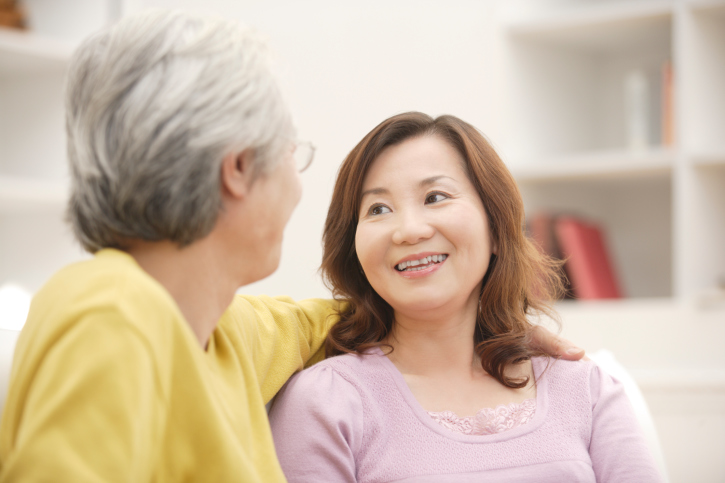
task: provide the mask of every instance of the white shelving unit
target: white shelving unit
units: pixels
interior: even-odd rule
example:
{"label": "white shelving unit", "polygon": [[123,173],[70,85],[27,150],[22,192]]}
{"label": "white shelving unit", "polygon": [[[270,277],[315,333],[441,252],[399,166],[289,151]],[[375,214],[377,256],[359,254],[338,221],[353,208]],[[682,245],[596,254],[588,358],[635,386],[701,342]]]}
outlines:
{"label": "white shelving unit", "polygon": [[[725,443],[725,364],[721,344],[725,337],[725,0],[514,0],[502,3],[499,36],[503,94],[501,152],[518,181],[529,216],[538,211],[579,214],[602,224],[626,299],[597,301],[564,301],[558,304],[564,335],[592,351],[604,348],[613,351],[641,385],[656,421],[672,481],[721,481],[725,474],[718,458]],[[625,79],[634,69],[645,74],[650,94],[648,145],[634,149],[628,141]],[[674,142],[664,145],[661,131],[663,83],[662,66],[669,61],[673,72]]]}
{"label": "white shelving unit", "polygon": [[0,28],[0,285],[8,282],[17,283],[31,291],[36,291],[52,273],[63,265],[85,256],[73,239],[63,217],[68,191],[64,121],[64,78],[67,65],[74,48],[83,37],[104,25],[117,10],[117,2],[90,0],[25,0],[30,28],[27,32]]}
{"label": "white shelving unit", "polygon": [[[627,297],[660,297],[673,303],[696,298],[725,284],[725,1],[645,0],[614,1],[592,0],[548,1],[522,1],[502,10],[501,44],[507,90],[507,132],[503,152],[520,184],[529,214],[540,211],[577,213],[601,222],[604,226]],[[649,87],[649,137],[647,147],[635,150],[627,147],[625,77],[634,70],[644,73]],[[669,60],[673,68],[674,143],[664,147],[660,126],[662,115],[662,68]]]}
{"label": "white shelving unit", "polygon": [[725,1],[691,1],[679,7],[675,25],[682,38],[676,49],[675,61],[679,64],[678,74],[681,79],[677,108],[680,113],[678,128],[681,134],[681,164],[678,170],[677,189],[681,191],[681,204],[678,208],[680,230],[676,235],[677,242],[682,248],[677,261],[678,293],[696,295],[710,290],[715,285],[725,286]]}

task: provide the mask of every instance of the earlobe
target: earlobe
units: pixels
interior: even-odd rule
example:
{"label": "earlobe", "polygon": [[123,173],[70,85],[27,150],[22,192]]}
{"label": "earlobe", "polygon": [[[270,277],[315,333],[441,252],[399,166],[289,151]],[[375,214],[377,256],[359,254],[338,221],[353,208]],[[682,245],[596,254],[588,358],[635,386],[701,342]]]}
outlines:
{"label": "earlobe", "polygon": [[250,150],[246,150],[240,153],[229,153],[223,159],[221,169],[221,180],[224,191],[229,195],[236,198],[243,198],[247,193],[252,180],[252,154]]}
{"label": "earlobe", "polygon": [[498,255],[498,243],[494,238],[493,234],[489,234],[490,246],[490,250],[492,255]]}

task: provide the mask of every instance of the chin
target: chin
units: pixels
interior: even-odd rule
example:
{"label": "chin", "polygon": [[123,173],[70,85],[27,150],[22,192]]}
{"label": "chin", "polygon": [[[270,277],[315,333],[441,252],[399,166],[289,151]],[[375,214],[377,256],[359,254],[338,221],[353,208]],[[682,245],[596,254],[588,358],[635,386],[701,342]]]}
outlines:
{"label": "chin", "polygon": [[271,260],[261,261],[254,264],[254,266],[247,266],[249,269],[242,275],[245,281],[244,285],[260,281],[272,275],[279,267],[280,257],[276,257]]}
{"label": "chin", "polygon": [[270,276],[275,272],[276,272],[279,267],[279,263],[280,261],[278,257],[274,262],[270,264],[265,272],[260,278],[261,279],[266,278]]}
{"label": "chin", "polygon": [[389,303],[394,310],[400,312],[415,312],[436,310],[445,306],[448,302],[448,300],[440,297],[422,295],[418,296],[395,300]]}

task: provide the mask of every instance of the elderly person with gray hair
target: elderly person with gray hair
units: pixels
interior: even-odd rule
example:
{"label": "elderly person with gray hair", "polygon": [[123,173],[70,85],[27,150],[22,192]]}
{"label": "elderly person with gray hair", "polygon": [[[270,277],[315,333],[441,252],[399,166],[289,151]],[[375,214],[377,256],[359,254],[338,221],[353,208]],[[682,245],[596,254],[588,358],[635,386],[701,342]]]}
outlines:
{"label": "elderly person with gray hair", "polygon": [[[271,73],[264,47],[254,35],[234,22],[173,12],[159,12],[128,18],[86,40],[72,58],[68,81],[67,126],[72,185],[68,216],[77,239],[94,257],[59,270],[36,295],[16,350],[10,388],[0,430],[0,481],[149,481],[262,482],[285,481],[274,451],[265,406],[290,376],[310,361],[322,346],[330,324],[337,320],[338,305],[336,301],[234,296],[237,288],[270,275],[278,266],[284,227],[300,197],[301,185],[295,160],[295,134],[290,114]],[[561,341],[542,331],[539,343],[565,355]]]}

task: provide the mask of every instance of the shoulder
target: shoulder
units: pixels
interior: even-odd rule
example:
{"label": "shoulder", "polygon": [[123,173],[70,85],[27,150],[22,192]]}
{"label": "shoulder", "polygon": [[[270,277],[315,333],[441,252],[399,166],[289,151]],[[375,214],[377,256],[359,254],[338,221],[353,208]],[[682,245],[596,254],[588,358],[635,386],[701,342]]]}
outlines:
{"label": "shoulder", "polygon": [[284,397],[292,397],[298,400],[314,397],[320,394],[325,394],[331,397],[335,394],[346,394],[359,400],[361,391],[366,387],[368,376],[374,364],[371,358],[376,356],[349,354],[345,354],[328,358],[294,375],[285,386],[280,394]]}
{"label": "shoulder", "polygon": [[41,356],[54,348],[61,348],[70,343],[81,344],[86,340],[89,352],[101,355],[110,349],[124,344],[138,346],[148,353],[155,353],[154,358],[163,357],[163,347],[171,343],[174,332],[184,331],[183,319],[171,296],[152,278],[143,271],[129,255],[116,250],[102,250],[91,259],[70,265],[57,272],[33,298],[27,320],[18,342],[20,353]]}
{"label": "shoulder", "polygon": [[537,357],[532,360],[538,380],[546,377],[549,394],[555,398],[559,396],[564,397],[571,401],[579,400],[593,406],[603,396],[608,396],[620,394],[624,396],[624,385],[616,378],[611,375],[594,362],[590,360],[586,361],[570,361],[545,357]]}
{"label": "shoulder", "polygon": [[287,477],[292,481],[354,481],[357,456],[363,446],[365,428],[368,424],[362,398],[355,385],[345,376],[347,372],[344,361],[353,361],[355,356],[343,355],[323,361],[293,376],[275,398],[269,414],[270,425],[278,458]]}
{"label": "shoulder", "polygon": [[69,265],[55,274],[34,297],[31,309],[41,313],[48,311],[56,318],[60,316],[72,318],[81,314],[97,311],[116,312],[130,321],[151,316],[158,317],[161,313],[179,316],[178,310],[172,298],[160,284],[140,268],[131,256],[118,250],[105,249],[99,252],[91,259]]}
{"label": "shoulder", "polygon": [[603,391],[608,392],[623,392],[624,386],[620,380],[612,375],[595,362],[590,360],[586,361],[574,361],[556,360],[551,367],[554,374],[559,378],[570,383],[574,383],[579,385],[586,389],[594,401],[598,399]]}
{"label": "shoulder", "polygon": [[325,359],[317,363],[295,375],[293,379],[299,379],[308,383],[313,383],[321,379],[337,379],[346,381],[348,385],[356,386],[360,384],[364,378],[366,370],[371,364],[370,356],[366,355],[360,355],[351,353],[336,356]]}
{"label": "shoulder", "polygon": [[597,367],[595,363],[591,361],[571,361],[543,356],[532,358],[532,363],[537,379],[540,377],[546,377],[558,380],[580,381],[588,380]]}
{"label": "shoulder", "polygon": [[350,378],[351,372],[346,362],[354,362],[356,355],[341,355],[322,361],[294,375],[285,385],[275,399],[270,414],[270,420],[274,426],[287,419],[289,414],[315,414],[326,420],[345,420],[351,417],[362,413],[362,404],[356,378]]}
{"label": "shoulder", "polygon": [[[57,272],[50,278],[41,291],[59,291],[64,290],[69,293],[77,291],[88,291],[93,290],[101,292],[112,290],[120,290],[126,288],[129,282],[140,285],[144,291],[157,284],[150,276],[143,271],[132,257],[126,253],[116,249],[105,249],[99,251],[91,258],[68,265]],[[70,280],[74,280],[74,284],[66,284]]]}
{"label": "shoulder", "polygon": [[363,354],[351,353],[330,357],[319,362],[302,372],[317,370],[328,370],[333,371],[341,377],[347,379],[352,384],[363,387],[369,385],[370,381],[374,379],[379,380],[383,374],[387,373],[384,369],[383,364],[385,357],[378,349],[371,349]]}
{"label": "shoulder", "polygon": [[[96,398],[104,398],[111,394],[137,395],[153,386],[162,399],[167,391],[163,370],[170,366],[165,357],[172,352],[158,347],[119,311],[105,307],[101,308],[95,307],[84,313],[75,313],[72,318],[61,314],[54,318],[39,320],[31,315],[18,340],[14,356],[14,366],[11,385],[15,403],[22,402],[32,387],[41,392],[67,395],[46,402],[51,405]],[[128,401],[106,401],[112,404],[121,404]]]}
{"label": "shoulder", "polygon": [[544,382],[543,389],[548,396],[550,404],[555,406],[561,403],[568,407],[573,406],[584,408],[591,408],[592,400],[592,386],[593,378],[598,370],[597,366],[591,361],[570,361],[547,357],[534,357],[532,361],[537,383]]}

